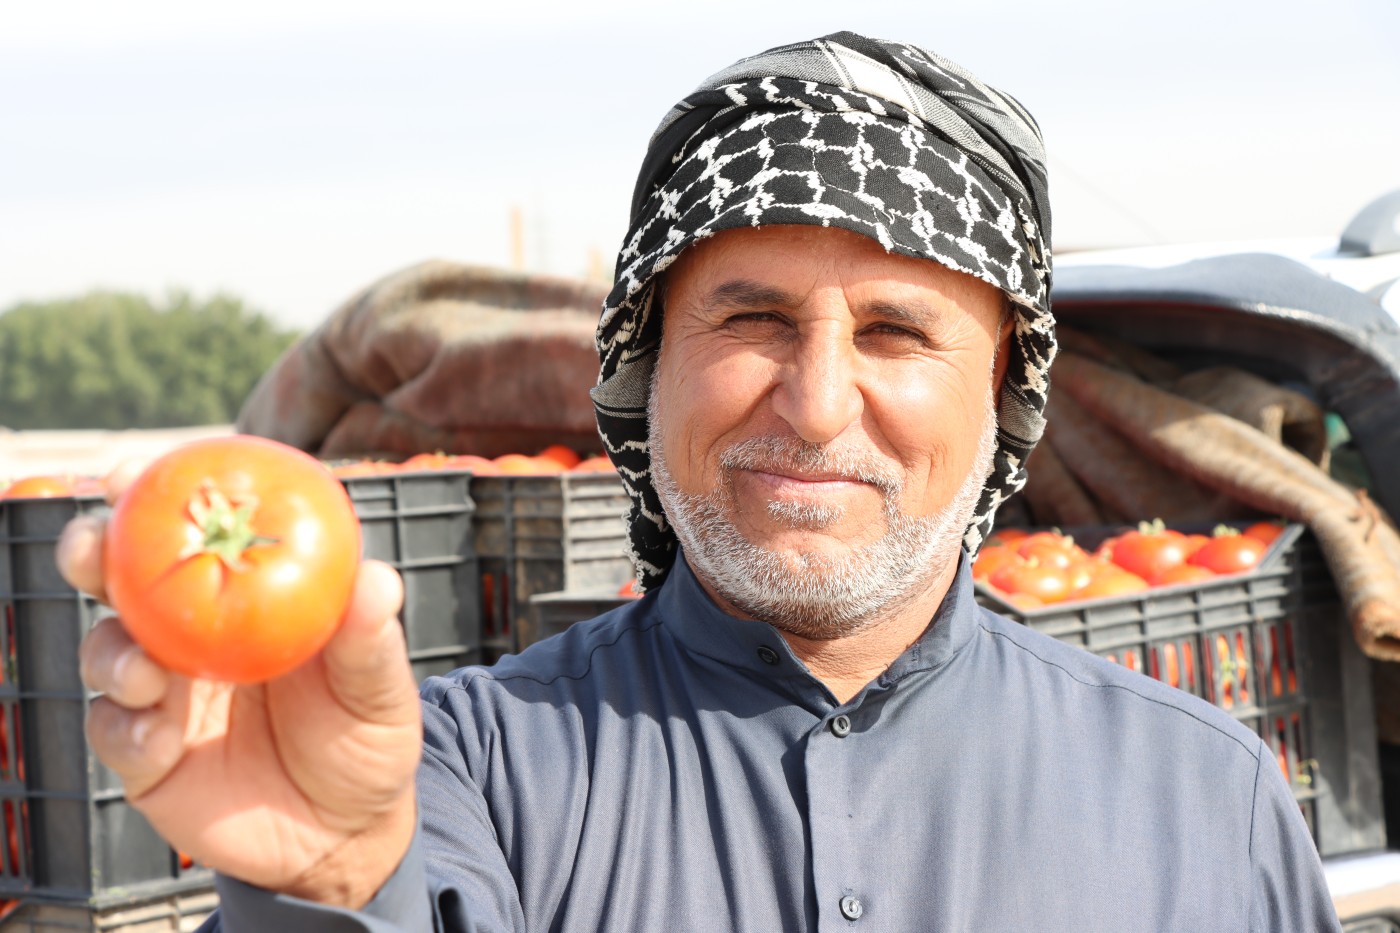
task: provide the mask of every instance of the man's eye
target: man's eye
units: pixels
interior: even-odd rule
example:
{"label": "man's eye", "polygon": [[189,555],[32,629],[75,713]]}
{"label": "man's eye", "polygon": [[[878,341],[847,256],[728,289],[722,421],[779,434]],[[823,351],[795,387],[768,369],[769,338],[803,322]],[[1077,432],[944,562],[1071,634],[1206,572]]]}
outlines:
{"label": "man's eye", "polygon": [[894,324],[882,323],[873,325],[866,329],[865,333],[875,338],[884,339],[906,340],[921,343],[928,342],[923,334],[905,327]]}
{"label": "man's eye", "polygon": [[765,311],[747,311],[734,314],[727,318],[726,323],[733,325],[756,324],[766,324],[779,323],[783,320],[777,313]]}

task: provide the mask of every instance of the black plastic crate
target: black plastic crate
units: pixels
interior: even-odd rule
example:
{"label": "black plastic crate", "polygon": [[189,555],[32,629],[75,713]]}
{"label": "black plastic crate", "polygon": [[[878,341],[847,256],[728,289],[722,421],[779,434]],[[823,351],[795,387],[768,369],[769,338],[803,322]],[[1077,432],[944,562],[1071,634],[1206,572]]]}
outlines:
{"label": "black plastic crate", "polygon": [[[1122,596],[1057,604],[1021,611],[979,585],[978,600],[998,613],[1200,697],[1223,709],[1264,738],[1290,783],[1322,856],[1384,848],[1386,843],[1370,663],[1356,645],[1344,610],[1314,538],[1300,525],[1291,525],[1279,536],[1253,571],[1199,583],[1164,587]],[[1089,548],[1117,529],[1078,530],[1074,538]]]}
{"label": "black plastic crate", "polygon": [[[0,736],[0,900],[15,898],[80,905],[91,912],[145,897],[170,897],[209,883],[210,875],[173,851],[125,799],[120,780],[87,749],[83,725],[91,697],[78,676],[77,645],[96,620],[111,611],[70,587],[55,569],[54,548],[64,525],[78,515],[106,509],[100,496],[0,501]],[[363,477],[344,480],[362,526],[365,556],[390,562],[404,578],[405,602],[402,616],[411,663],[419,679],[482,660],[480,577],[474,554],[469,474],[457,472]]]}
{"label": "black plastic crate", "polygon": [[540,594],[531,597],[531,625],[529,633],[533,641],[539,641],[562,632],[574,623],[590,619],[634,600],[617,594],[617,587],[587,591],[569,591]]}
{"label": "black plastic crate", "polygon": [[565,473],[541,476],[477,476],[471,481],[471,494],[476,504],[475,547],[481,570],[483,628],[487,646],[515,652],[540,638],[532,630],[531,599],[537,595],[561,591],[616,589],[635,575],[627,552],[627,534],[624,516],[630,503],[616,473]]}
{"label": "black plastic crate", "polygon": [[470,491],[471,474],[460,470],[353,477],[342,480],[361,522],[364,556],[391,564],[399,571],[404,581],[405,601],[401,617],[414,673],[419,680],[484,660],[492,645],[487,644],[482,624],[481,574],[473,540],[474,503]]}
{"label": "black plastic crate", "polygon": [[57,574],[53,551],[62,528],[75,516],[106,508],[100,497],[66,497],[49,499],[0,500],[0,660],[4,660],[0,690],[0,788],[0,899],[33,899],[82,904],[93,910],[145,898],[168,897],[211,884],[210,874],[174,852],[125,799],[119,779],[96,759],[85,742],[84,723],[91,695],[79,681],[77,646],[94,622],[109,610],[73,589]]}

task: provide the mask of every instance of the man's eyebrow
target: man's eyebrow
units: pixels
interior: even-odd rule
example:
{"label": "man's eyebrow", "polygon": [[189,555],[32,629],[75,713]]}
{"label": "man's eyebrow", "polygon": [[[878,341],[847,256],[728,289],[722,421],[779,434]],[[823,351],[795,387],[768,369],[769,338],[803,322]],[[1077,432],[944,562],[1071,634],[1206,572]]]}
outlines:
{"label": "man's eyebrow", "polygon": [[946,321],[946,314],[937,308],[918,300],[896,302],[877,301],[867,304],[861,309],[864,313],[890,321],[921,329],[937,328]]}
{"label": "man's eyebrow", "polygon": [[[705,296],[705,308],[712,310],[719,308],[768,309],[793,307],[801,303],[800,297],[776,287],[745,279],[735,279],[719,285]],[[936,329],[944,324],[946,316],[942,311],[924,302],[915,299],[895,302],[877,300],[861,306],[859,310],[863,314],[922,330]]]}
{"label": "man's eyebrow", "polygon": [[712,309],[718,307],[762,308],[791,307],[801,302],[799,298],[779,288],[762,284],[751,280],[737,279],[721,284],[706,295],[705,306]]}

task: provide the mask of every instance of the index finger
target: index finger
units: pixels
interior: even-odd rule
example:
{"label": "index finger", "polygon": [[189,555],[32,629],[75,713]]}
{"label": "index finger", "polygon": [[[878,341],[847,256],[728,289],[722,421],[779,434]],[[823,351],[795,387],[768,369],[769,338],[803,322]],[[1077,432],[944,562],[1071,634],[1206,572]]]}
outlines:
{"label": "index finger", "polygon": [[[103,551],[106,523],[103,519],[86,514],[70,521],[61,534],[56,547],[55,560],[61,575],[73,587],[92,596],[101,602],[107,602],[103,574]],[[149,464],[145,459],[131,458],[116,465],[102,480],[107,504],[113,504],[134,482]]]}
{"label": "index finger", "polygon": [[103,574],[103,552],[106,524],[105,520],[93,515],[82,515],[73,519],[64,527],[56,547],[55,560],[61,576],[73,587],[90,595],[100,602],[107,602]]}

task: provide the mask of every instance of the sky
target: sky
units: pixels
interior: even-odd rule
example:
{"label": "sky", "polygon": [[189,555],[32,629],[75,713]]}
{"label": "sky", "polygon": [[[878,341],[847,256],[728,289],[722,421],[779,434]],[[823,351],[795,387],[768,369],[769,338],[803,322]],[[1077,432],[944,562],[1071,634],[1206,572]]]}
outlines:
{"label": "sky", "polygon": [[843,29],[925,45],[1019,98],[1037,116],[1047,143],[1056,250],[1286,236],[1335,236],[1370,199],[1400,187],[1400,3],[1390,0],[1251,0],[1180,0],[1138,5],[1103,0],[920,2],[663,2],[481,3],[468,0],[46,1],[7,4],[0,14],[0,306],[70,297],[95,288],[235,294],[290,327],[312,328],[340,303],[382,276],[431,257],[499,267],[511,264],[512,215],[521,219],[525,269],[571,276],[606,274],[623,235],[634,174],[656,121],[706,76],[747,53]]}

